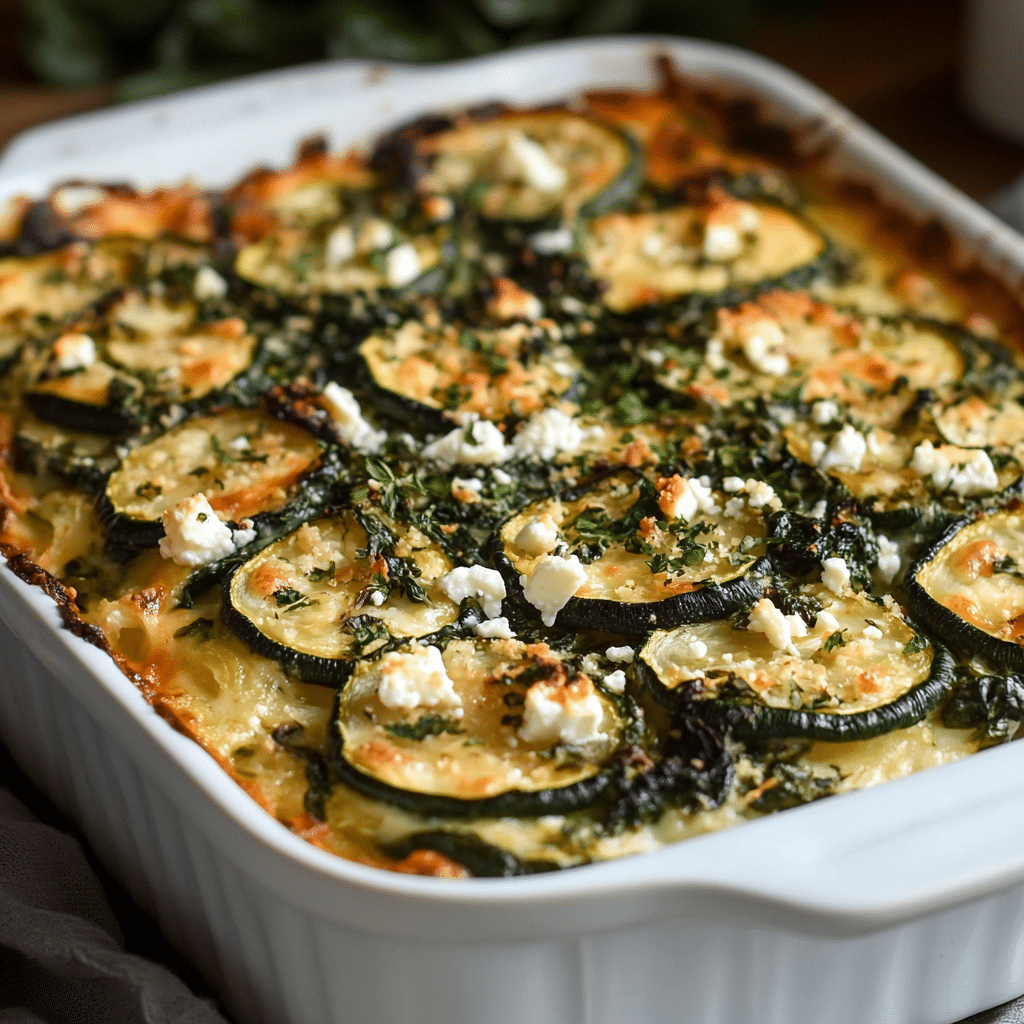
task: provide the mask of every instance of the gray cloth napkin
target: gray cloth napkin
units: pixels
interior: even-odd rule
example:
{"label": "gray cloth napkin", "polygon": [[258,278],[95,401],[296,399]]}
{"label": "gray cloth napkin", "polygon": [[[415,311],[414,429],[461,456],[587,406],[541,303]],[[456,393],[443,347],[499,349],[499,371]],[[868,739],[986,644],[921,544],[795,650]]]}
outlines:
{"label": "gray cloth napkin", "polygon": [[225,1019],[208,1000],[199,998],[167,968],[126,950],[122,931],[102,885],[76,838],[40,821],[7,789],[0,788],[0,1024],[217,1024],[227,1024]]}

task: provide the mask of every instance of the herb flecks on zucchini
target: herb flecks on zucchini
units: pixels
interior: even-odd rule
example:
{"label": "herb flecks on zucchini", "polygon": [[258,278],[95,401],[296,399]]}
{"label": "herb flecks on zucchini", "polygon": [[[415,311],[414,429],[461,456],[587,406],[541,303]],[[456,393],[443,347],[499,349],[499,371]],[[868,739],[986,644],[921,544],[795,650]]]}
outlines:
{"label": "herb flecks on zucchini", "polygon": [[702,208],[689,206],[654,212],[617,212],[598,219],[589,226],[583,248],[592,275],[608,285],[603,300],[608,307],[619,312],[696,293],[707,295],[776,282],[799,268],[812,266],[828,246],[820,232],[791,212],[770,204],[745,202],[720,192],[715,201]]}
{"label": "herb flecks on zucchini", "polygon": [[1010,509],[956,522],[920,559],[908,575],[908,591],[914,613],[957,648],[1017,671],[1024,669],[1024,516],[1018,509]]}
{"label": "herb flecks on zucchini", "polygon": [[550,217],[561,219],[596,216],[633,198],[642,178],[642,157],[637,143],[620,129],[586,116],[560,110],[501,114],[481,120],[469,119],[451,129],[420,138],[415,153],[428,167],[416,183],[420,191],[468,196],[469,204],[491,220],[534,221]]}
{"label": "herb flecks on zucchini", "polygon": [[281,540],[273,542],[239,567],[223,586],[223,613],[225,624],[257,652],[275,660],[306,681],[335,686],[347,677],[357,659],[398,638],[427,636],[456,621],[459,609],[444,594],[438,582],[453,566],[438,546],[414,530],[403,531],[384,551],[374,551],[374,540],[353,513],[345,513],[307,523]]}
{"label": "herb flecks on zucchini", "polygon": [[759,574],[764,565],[766,526],[762,512],[748,497],[711,491],[706,480],[674,476],[655,480],[622,474],[608,478],[583,495],[548,499],[531,504],[503,525],[498,563],[514,586],[522,585],[528,597],[543,586],[533,580],[538,573],[551,574],[551,559],[575,559],[579,561],[581,582],[557,612],[558,625],[605,629],[635,635],[657,626],[715,618],[756,598],[761,588]]}
{"label": "herb flecks on zucchini", "polygon": [[656,698],[674,707],[683,707],[710,722],[725,726],[738,738],[805,737],[837,741],[861,739],[914,724],[937,705],[951,682],[951,659],[919,635],[901,616],[852,591],[838,596],[820,583],[802,588],[805,615],[811,606],[819,609],[811,622],[799,614],[784,615],[769,597],[762,598],[744,618],[745,624],[729,619],[653,632],[639,654],[640,669]]}
{"label": "herb flecks on zucchini", "polygon": [[397,415],[438,428],[446,422],[442,414],[474,413],[485,419],[502,420],[507,416],[524,417],[554,403],[572,387],[582,367],[567,345],[552,344],[543,330],[523,323],[493,330],[461,329],[449,325],[430,328],[417,321],[409,321],[395,330],[372,335],[360,345],[360,354],[378,401]]}
{"label": "herb flecks on zucchini", "polygon": [[[453,640],[441,653],[434,647],[402,648],[359,663],[340,695],[337,721],[338,769],[343,781],[367,794],[424,815],[489,817],[565,813],[587,806],[599,798],[609,781],[604,769],[620,741],[624,724],[614,704],[597,690],[587,676],[568,676],[564,663],[543,644],[529,645],[513,640]],[[429,728],[416,728],[427,719]]]}

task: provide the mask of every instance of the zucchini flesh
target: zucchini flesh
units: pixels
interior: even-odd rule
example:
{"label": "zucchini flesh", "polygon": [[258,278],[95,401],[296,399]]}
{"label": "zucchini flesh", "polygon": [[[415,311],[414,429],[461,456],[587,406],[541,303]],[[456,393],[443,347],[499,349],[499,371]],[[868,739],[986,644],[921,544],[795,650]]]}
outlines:
{"label": "zucchini flesh", "polygon": [[158,438],[133,450],[110,476],[105,487],[105,508],[110,536],[122,543],[156,542],[161,534],[160,519],[167,510],[195,493],[203,493],[214,510],[234,522],[285,506],[297,481],[321,458],[321,447],[315,438],[302,428],[253,409],[231,409],[217,415],[187,420]]}
{"label": "zucchini flesh", "polygon": [[484,419],[500,420],[510,415],[524,417],[556,401],[570,389],[582,368],[570,349],[563,345],[545,345],[542,331],[520,324],[496,330],[461,331],[449,326],[431,330],[418,321],[409,321],[393,331],[373,335],[360,345],[360,354],[378,399],[395,413],[433,427],[443,424],[441,413],[475,413]]}
{"label": "zucchini flesh", "polygon": [[[425,649],[402,648],[359,663],[339,696],[337,720],[337,766],[344,782],[370,795],[424,815],[463,816],[492,816],[566,813],[594,802],[609,784],[604,768],[621,741],[624,724],[614,704],[584,676],[568,677],[564,664],[543,645],[529,645],[513,640],[452,640],[441,655],[457,704],[407,708],[387,706],[385,680],[413,673],[430,660]],[[579,707],[600,709],[600,723],[587,729],[588,740],[577,746],[549,735],[532,740],[523,719],[531,688],[538,688],[570,712]]]}
{"label": "zucchini flesh", "polygon": [[715,254],[714,243],[705,240],[715,237],[714,209],[685,206],[657,212],[616,212],[591,222],[582,248],[592,274],[608,285],[603,302],[617,313],[690,294],[713,294],[775,281],[816,262],[827,250],[827,242],[819,231],[791,212],[767,203],[744,203],[730,198],[728,202],[748,214],[749,232],[723,223],[725,231],[737,231],[735,247],[722,250],[722,258],[709,258],[708,253]]}
{"label": "zucchini flesh", "polygon": [[533,221],[548,217],[568,218],[596,216],[633,198],[642,180],[642,156],[639,147],[629,135],[609,124],[582,115],[556,110],[504,114],[485,120],[469,120],[453,129],[424,137],[417,144],[418,155],[429,165],[417,184],[422,192],[466,194],[470,203],[488,220]]}
{"label": "zucchini flesh", "polygon": [[1024,515],[1018,509],[1008,509],[957,522],[924,554],[908,574],[908,591],[913,611],[949,642],[971,654],[980,655],[992,662],[1018,671],[1024,668],[1024,577],[1019,566],[1024,565]]}
{"label": "zucchini flesh", "polygon": [[[437,580],[452,569],[452,563],[437,545],[412,531],[400,539],[404,567],[379,556],[370,558],[371,543],[366,530],[352,512],[310,522],[267,546],[235,570],[224,583],[222,613],[226,625],[258,653],[274,659],[307,682],[336,685],[347,677],[356,659],[381,647],[390,637],[413,638],[431,634],[456,620],[459,608],[443,594]],[[402,569],[416,578],[416,588],[393,578]],[[374,593],[386,595],[379,605],[373,600]]]}
{"label": "zucchini flesh", "polygon": [[937,704],[952,681],[952,660],[942,649],[923,640],[902,618],[869,600],[864,594],[847,593],[837,597],[819,583],[802,588],[801,594],[822,607],[815,624],[804,624],[805,636],[798,627],[782,647],[783,636],[742,628],[729,619],[652,632],[638,656],[638,667],[656,698],[672,707],[685,708],[708,721],[725,725],[739,738],[804,737],[836,741],[862,739],[916,723]]}
{"label": "zucchini flesh", "polygon": [[[514,590],[524,586],[550,555],[580,559],[587,577],[557,615],[557,624],[604,629],[630,634],[644,633],[654,625],[665,626],[717,617],[755,599],[760,592],[767,527],[761,511],[740,498],[727,510],[729,495],[708,490],[708,511],[696,511],[689,520],[668,517],[660,505],[655,482],[620,473],[603,481],[580,497],[573,494],[536,501],[509,519],[501,528],[498,565]],[[527,540],[537,523],[556,533],[543,552]]]}

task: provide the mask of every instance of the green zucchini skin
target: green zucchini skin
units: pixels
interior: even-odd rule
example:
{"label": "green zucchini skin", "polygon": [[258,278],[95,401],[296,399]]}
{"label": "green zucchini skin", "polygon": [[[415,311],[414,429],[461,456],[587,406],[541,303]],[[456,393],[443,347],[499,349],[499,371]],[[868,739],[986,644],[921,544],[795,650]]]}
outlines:
{"label": "green zucchini skin", "polygon": [[595,218],[627,205],[635,198],[644,180],[645,164],[643,150],[638,140],[630,133],[621,129],[615,129],[629,150],[628,161],[620,173],[603,191],[581,206],[578,212],[578,217],[583,220]]}
{"label": "green zucchini skin", "polygon": [[639,656],[634,663],[637,675],[658,701],[676,710],[684,710],[740,740],[757,740],[781,738],[803,738],[833,742],[847,742],[867,739],[916,724],[939,705],[951,687],[954,679],[955,659],[947,648],[933,641],[934,658],[930,675],[886,706],[850,714],[841,714],[773,708],[757,705],[741,705],[717,700],[687,701],[663,687],[653,670]]}
{"label": "green zucchini skin", "polygon": [[51,394],[29,391],[24,394],[25,404],[39,419],[68,429],[108,435],[120,435],[129,433],[140,425],[140,421],[125,406],[111,405],[96,405],[73,401]]}
{"label": "green zucchini skin", "polygon": [[340,687],[354,670],[355,660],[322,658],[295,650],[270,639],[245,615],[234,607],[231,597],[231,585],[236,572],[244,567],[245,562],[233,555],[230,565],[224,569],[229,573],[221,579],[221,616],[225,626],[248,645],[254,652],[269,658],[276,662],[289,674],[305,682],[332,688]]}
{"label": "green zucchini skin", "polygon": [[964,619],[934,599],[918,580],[918,575],[964,528],[980,518],[980,514],[956,519],[938,539],[932,543],[907,572],[908,605],[913,615],[919,618],[938,634],[943,636],[950,644],[968,654],[981,656],[993,664],[1017,672],[1024,671],[1024,647],[992,636]]}
{"label": "green zucchini skin", "polygon": [[[705,622],[725,617],[756,602],[766,587],[771,563],[767,555],[753,562],[744,575],[721,584],[704,586],[659,601],[631,603],[610,600],[572,597],[557,615],[556,622],[558,626],[620,633],[632,637],[640,636],[655,628],[667,628],[688,623]],[[510,595],[514,595],[524,606],[532,608],[525,598],[519,575],[508,557],[500,547],[500,532],[496,549],[492,556],[493,564],[503,577]]]}
{"label": "green zucchini skin", "polygon": [[514,877],[560,870],[560,866],[554,862],[542,860],[524,860],[511,853],[485,841],[475,834],[441,829],[433,829],[416,833],[381,847],[383,853],[400,861],[419,850],[429,850],[439,853],[463,866],[475,877]]}
{"label": "green zucchini skin", "polygon": [[533,791],[511,790],[488,798],[468,799],[411,792],[380,781],[355,768],[342,755],[341,743],[339,738],[331,763],[340,780],[351,788],[371,798],[422,816],[460,819],[513,817],[533,817],[568,814],[587,808],[598,802],[609,789],[613,780],[610,772],[604,771],[565,787]]}

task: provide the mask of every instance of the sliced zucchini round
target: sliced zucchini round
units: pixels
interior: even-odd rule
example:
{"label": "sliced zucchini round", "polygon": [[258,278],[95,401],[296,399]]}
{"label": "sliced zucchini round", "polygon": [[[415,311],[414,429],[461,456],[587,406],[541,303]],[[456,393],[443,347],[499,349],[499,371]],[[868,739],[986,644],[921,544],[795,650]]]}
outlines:
{"label": "sliced zucchini round", "polygon": [[203,493],[213,509],[234,522],[285,506],[300,478],[311,470],[321,457],[321,447],[316,438],[300,427],[272,417],[257,409],[230,409],[216,415],[188,420],[128,454],[107,480],[100,512],[113,541],[137,547],[155,545],[164,534],[160,519],[167,510],[195,493]]}
{"label": "sliced zucchini round", "polygon": [[449,326],[432,329],[412,319],[396,329],[372,335],[358,349],[378,403],[393,413],[429,429],[451,428],[443,413],[475,413],[483,418],[498,421],[510,415],[524,417],[551,404],[570,391],[582,368],[568,346],[550,344],[541,331],[522,323],[494,330],[462,330]]}
{"label": "sliced zucchini round", "polygon": [[608,285],[603,297],[608,308],[620,312],[692,294],[714,295],[740,288],[768,288],[778,283],[795,284],[794,271],[805,270],[807,280],[820,269],[819,264],[830,247],[820,231],[793,213],[773,204],[743,202],[724,195],[716,206],[702,207],[685,206],[661,211],[612,213],[590,223],[582,248],[592,275]]}
{"label": "sliced zucchini round", "polygon": [[453,567],[441,549],[413,530],[406,531],[395,546],[403,555],[370,557],[371,542],[366,529],[353,513],[347,512],[305,524],[287,536],[267,546],[243,564],[223,584],[222,616],[226,625],[258,653],[273,659],[307,682],[335,686],[347,678],[355,661],[396,638],[415,638],[431,634],[456,620],[459,608],[445,596],[437,581]]}
{"label": "sliced zucchini round", "polygon": [[[653,628],[718,618],[756,600],[764,586],[766,522],[761,512],[742,497],[733,498],[681,477],[652,481],[623,473],[607,478],[582,495],[570,494],[534,502],[507,520],[500,530],[495,562],[512,591],[523,594],[541,613],[547,623],[640,635]],[[571,596],[564,592],[565,584],[543,579],[560,575],[567,558],[579,583]]]}
{"label": "sliced zucchini round", "polygon": [[106,434],[118,434],[126,432],[138,425],[138,408],[143,392],[143,385],[131,376],[119,372],[107,363],[98,361],[85,368],[44,378],[24,393],[24,400],[29,409],[41,420],[58,425],[70,430]]}
{"label": "sliced zucchini round", "polygon": [[979,655],[993,663],[1018,671],[1024,669],[1024,513],[1017,507],[957,521],[928,549],[908,572],[908,597],[914,613],[952,644],[970,654]]}
{"label": "sliced zucchini round", "polygon": [[40,420],[27,413],[19,424],[14,440],[15,466],[18,471],[34,474],[51,473],[73,484],[98,491],[118,461],[116,440],[108,435],[69,430]]}
{"label": "sliced zucchini round", "polygon": [[953,659],[943,647],[928,642],[900,617],[861,594],[848,593],[838,597],[818,583],[804,588],[801,594],[822,607],[813,625],[783,613],[766,597],[756,604],[744,629],[731,619],[656,631],[648,637],[636,660],[637,672],[660,702],[674,708],[685,708],[710,723],[726,727],[737,738],[803,737],[833,741],[859,740],[912,725],[937,706],[952,682]]}
{"label": "sliced zucchini round", "polygon": [[586,116],[558,110],[515,113],[502,113],[486,120],[469,119],[447,131],[426,135],[416,142],[416,157],[426,161],[427,169],[417,183],[420,191],[447,194],[464,194],[470,205],[489,220],[534,221],[546,218],[572,219],[597,216],[631,200],[642,182],[643,164],[641,148],[629,134],[607,123]]}
{"label": "sliced zucchini round", "polygon": [[200,322],[197,318],[197,307],[193,301],[173,305],[163,298],[131,291],[108,310],[102,348],[105,360],[117,369],[138,379],[144,384],[148,396],[168,401],[193,401],[221,389],[251,365],[257,349],[257,340],[241,318],[231,317],[212,322]]}
{"label": "sliced zucchini round", "polygon": [[451,640],[442,653],[437,647],[407,646],[360,662],[340,693],[336,722],[336,768],[343,782],[367,795],[424,816],[465,817],[531,816],[568,813],[593,804],[610,785],[609,760],[619,745],[625,724],[614,703],[598,691],[587,676],[569,676],[562,661],[543,644],[527,645],[515,640]]}

